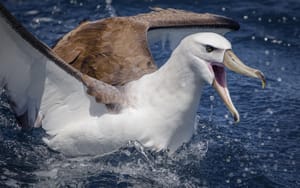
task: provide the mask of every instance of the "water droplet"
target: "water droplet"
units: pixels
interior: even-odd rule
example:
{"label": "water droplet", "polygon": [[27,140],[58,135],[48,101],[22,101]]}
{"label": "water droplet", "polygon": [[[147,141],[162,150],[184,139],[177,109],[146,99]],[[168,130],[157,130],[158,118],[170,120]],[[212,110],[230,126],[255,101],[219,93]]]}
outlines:
{"label": "water droplet", "polygon": [[221,139],[221,136],[219,135],[216,137],[219,139]]}
{"label": "water droplet", "polygon": [[241,179],[237,179],[237,183],[239,184],[243,182],[242,181]]}
{"label": "water droplet", "polygon": [[284,71],[285,71],[285,67],[281,67],[281,70]]}
{"label": "water droplet", "polygon": [[258,21],[262,21],[262,18],[260,17],[259,16]]}
{"label": "water droplet", "polygon": [[282,78],[278,77],[277,80],[279,82],[283,81],[282,80]]}
{"label": "water droplet", "polygon": [[278,128],[275,129],[276,132],[280,132],[280,129]]}
{"label": "water droplet", "polygon": [[266,37],[264,37],[264,41],[268,41],[268,38]]}
{"label": "water droplet", "polygon": [[262,146],[264,146],[266,144],[262,142],[261,145]]}
{"label": "water droplet", "polygon": [[295,17],[291,18],[295,21],[298,19]]}
{"label": "water droplet", "polygon": [[292,45],[289,43],[286,45],[289,47]]}
{"label": "water droplet", "polygon": [[245,169],[244,167],[244,171],[248,172],[249,170],[250,169],[246,167]]}
{"label": "water droplet", "polygon": [[229,117],[227,113],[225,116],[224,114],[225,119],[228,119]]}
{"label": "water droplet", "polygon": [[227,175],[230,177],[233,177],[234,175],[235,174],[231,172]]}
{"label": "water droplet", "polygon": [[273,138],[270,136],[266,137],[270,140]]}
{"label": "water droplet", "polygon": [[226,11],[226,8],[224,7],[222,7],[222,11]]}
{"label": "water droplet", "polygon": [[244,18],[242,19],[247,20],[248,18],[248,16],[246,15],[242,17]]}
{"label": "water droplet", "polygon": [[265,54],[268,55],[270,54],[269,50],[265,50]]}
{"label": "water droplet", "polygon": [[97,5],[96,8],[96,9],[100,9],[101,7],[101,5]]}
{"label": "water droplet", "polygon": [[262,137],[262,133],[260,132],[258,132],[257,137],[260,138]]}
{"label": "water droplet", "polygon": [[214,101],[215,97],[214,96],[210,96],[210,101]]}
{"label": "water droplet", "polygon": [[282,17],[283,23],[286,23],[287,22],[287,18],[286,17]]}
{"label": "water droplet", "polygon": [[256,40],[254,39],[257,37],[253,36],[251,38],[252,40]]}
{"label": "water droplet", "polygon": [[230,183],[230,180],[228,179],[224,182],[229,183]]}
{"label": "water droplet", "polygon": [[229,159],[228,157],[226,160],[227,163],[230,163],[231,161],[230,157]]}
{"label": "water droplet", "polygon": [[269,108],[265,111],[271,115],[274,113],[272,109],[270,108]]}
{"label": "water droplet", "polygon": [[273,155],[275,154],[271,153],[270,152],[269,157],[273,158],[275,156]]}
{"label": "water droplet", "polygon": [[272,19],[269,18],[268,21],[270,24],[272,21]]}
{"label": "water droplet", "polygon": [[266,65],[269,66],[270,64],[269,60],[268,62],[267,60]]}

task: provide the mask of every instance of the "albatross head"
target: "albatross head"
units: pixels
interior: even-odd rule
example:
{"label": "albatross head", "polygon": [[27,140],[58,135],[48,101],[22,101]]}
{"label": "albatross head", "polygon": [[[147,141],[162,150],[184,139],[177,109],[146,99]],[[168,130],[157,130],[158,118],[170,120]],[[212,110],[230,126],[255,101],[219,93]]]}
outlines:
{"label": "albatross head", "polygon": [[266,82],[263,73],[260,71],[249,67],[242,63],[242,61],[234,54],[232,50],[231,43],[221,35],[214,33],[198,33],[186,37],[183,41],[185,44],[185,52],[192,60],[192,67],[198,71],[201,78],[203,80],[207,83],[213,86],[219,94],[222,99],[229,110],[232,114],[236,123],[240,121],[239,114],[232,102],[227,85],[225,67],[237,73],[251,77],[261,79],[263,88],[264,88]]}

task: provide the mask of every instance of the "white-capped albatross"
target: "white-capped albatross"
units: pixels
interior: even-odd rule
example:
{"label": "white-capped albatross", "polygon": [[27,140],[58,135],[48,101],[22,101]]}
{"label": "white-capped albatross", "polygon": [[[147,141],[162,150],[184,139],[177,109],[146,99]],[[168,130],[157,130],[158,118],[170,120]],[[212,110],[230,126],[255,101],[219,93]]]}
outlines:
{"label": "white-capped albatross", "polygon": [[[224,67],[245,75],[261,79],[264,85],[265,81],[262,73],[243,64],[232,52],[230,42],[218,33],[224,33],[231,30],[237,30],[240,26],[231,19],[211,14],[200,14],[170,9],[166,10],[158,9],[150,13],[129,17],[109,18],[99,21],[83,23],[76,29],[64,37],[54,48],[61,58],[56,55],[53,51],[28,32],[4,7],[0,4],[0,35],[2,39],[0,46],[0,86],[5,88],[12,108],[23,127],[27,126],[33,127],[42,125],[48,135],[44,140],[49,147],[72,156],[101,154],[112,151],[132,140],[137,140],[145,146],[157,151],[168,148],[172,153],[183,143],[188,141],[193,134],[194,120],[201,93],[201,89],[204,84],[213,85],[233,115],[235,120],[239,122],[239,115],[231,101],[226,82]],[[157,69],[147,45],[148,40],[156,40],[165,36],[158,33],[162,30],[166,30],[171,40],[179,44],[174,50],[170,58],[161,68]]]}

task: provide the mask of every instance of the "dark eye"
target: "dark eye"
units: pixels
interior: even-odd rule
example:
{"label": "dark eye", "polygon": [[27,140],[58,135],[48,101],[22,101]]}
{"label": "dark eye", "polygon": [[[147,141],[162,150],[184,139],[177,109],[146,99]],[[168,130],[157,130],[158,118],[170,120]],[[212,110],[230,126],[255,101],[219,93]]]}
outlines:
{"label": "dark eye", "polygon": [[209,53],[213,51],[214,51],[215,48],[209,45],[206,45],[205,47],[207,52]]}

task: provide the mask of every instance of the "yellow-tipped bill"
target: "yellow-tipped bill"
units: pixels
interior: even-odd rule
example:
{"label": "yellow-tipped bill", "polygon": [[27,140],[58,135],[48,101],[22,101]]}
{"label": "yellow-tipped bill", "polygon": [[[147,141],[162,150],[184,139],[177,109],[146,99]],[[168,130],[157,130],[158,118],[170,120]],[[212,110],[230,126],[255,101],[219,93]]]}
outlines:
{"label": "yellow-tipped bill", "polygon": [[[212,65],[212,68],[214,72],[215,76],[215,78],[212,85],[216,90],[233,116],[236,123],[240,121],[240,117],[238,112],[232,102],[228,88],[227,89],[226,74],[224,68],[224,67],[216,65]],[[262,72],[256,69],[251,68],[242,63],[242,61],[231,51],[233,50],[227,50],[224,55],[224,57],[223,64],[229,69],[237,73],[251,77],[257,78],[261,80],[262,82],[262,87],[264,88],[266,84],[266,81],[264,76]]]}
{"label": "yellow-tipped bill", "polygon": [[224,62],[223,62],[226,67],[232,71],[247,76],[260,79],[262,82],[262,88],[265,88],[266,82],[265,78],[262,72],[256,69],[251,68],[246,65],[234,54],[232,50],[227,50],[225,53],[224,58]]}

